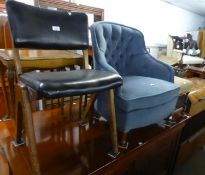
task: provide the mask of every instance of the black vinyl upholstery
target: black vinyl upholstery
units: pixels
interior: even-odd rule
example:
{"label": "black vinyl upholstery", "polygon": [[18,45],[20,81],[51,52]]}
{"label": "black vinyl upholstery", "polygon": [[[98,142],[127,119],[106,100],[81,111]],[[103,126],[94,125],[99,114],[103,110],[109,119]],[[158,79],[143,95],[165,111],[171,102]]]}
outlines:
{"label": "black vinyl upholstery", "polygon": [[119,75],[108,72],[99,71],[93,70],[74,70],[76,71],[52,72],[52,77],[50,73],[51,72],[33,72],[25,73],[20,77],[22,82],[23,82],[33,89],[35,89],[42,97],[53,98],[68,96],[82,95],[88,93],[93,93],[112,88],[121,85],[121,78]]}
{"label": "black vinyl upholstery", "polygon": [[9,0],[7,3],[6,7],[11,30],[13,37],[14,46],[17,48],[54,49],[52,48],[59,49],[84,49],[88,48],[88,26],[87,15],[83,13],[79,13],[75,12],[69,13],[65,11],[58,11],[45,9],[31,6],[21,3],[15,1]]}

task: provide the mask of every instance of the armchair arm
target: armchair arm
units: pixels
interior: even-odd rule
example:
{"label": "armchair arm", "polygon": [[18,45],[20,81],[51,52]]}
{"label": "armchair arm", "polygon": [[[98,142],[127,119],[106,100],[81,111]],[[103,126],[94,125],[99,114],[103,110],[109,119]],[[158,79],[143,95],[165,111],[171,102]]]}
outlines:
{"label": "armchair arm", "polygon": [[157,78],[160,79],[165,80],[170,82],[174,82],[174,77],[175,73],[173,68],[169,65],[159,60],[158,60],[150,55],[151,54],[148,54],[150,58],[150,60],[153,60],[151,61],[150,62],[150,63],[147,68],[148,69],[147,73],[149,77]]}
{"label": "armchair arm", "polygon": [[132,74],[143,76],[144,76],[161,79],[164,80],[171,82],[174,82],[174,71],[172,67],[165,63],[161,62],[161,61],[156,59],[148,53],[144,53],[146,54],[141,54],[136,56],[135,58],[131,60],[129,66],[130,64],[129,70],[133,70]]}

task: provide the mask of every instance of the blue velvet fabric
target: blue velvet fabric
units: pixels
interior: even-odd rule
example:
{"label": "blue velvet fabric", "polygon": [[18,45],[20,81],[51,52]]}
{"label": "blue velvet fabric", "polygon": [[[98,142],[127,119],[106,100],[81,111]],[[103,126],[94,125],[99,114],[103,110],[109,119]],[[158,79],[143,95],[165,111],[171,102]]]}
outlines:
{"label": "blue velvet fabric", "polygon": [[[179,87],[173,84],[174,76],[174,70],[168,65],[152,57],[146,50],[143,34],[139,30],[119,24],[107,22],[96,22],[91,27],[91,33],[94,56],[94,68],[98,70],[109,71],[119,73],[123,78],[123,85],[115,91],[115,103],[118,129],[123,132],[127,132],[132,129],[155,123],[167,117],[170,113],[174,111],[179,91]],[[104,117],[106,118],[108,114],[106,106],[106,97],[103,93],[98,96],[96,106],[97,111]]]}
{"label": "blue velvet fabric", "polygon": [[113,23],[105,22],[96,22],[91,27],[92,43],[94,51],[94,57],[97,59],[94,59],[95,68],[101,70],[108,70],[114,72],[118,72],[121,76],[132,75],[145,76],[150,77],[157,78],[173,82],[174,78],[174,72],[172,68],[168,65],[152,57],[147,51],[144,40],[144,36],[139,30],[135,29],[122,25]]}
{"label": "blue velvet fabric", "polygon": [[157,123],[161,121],[171,113],[175,110],[175,106],[178,98],[177,97],[173,97],[171,100],[163,104],[156,106],[150,107],[152,108],[147,108],[136,110],[129,112],[125,112],[120,109],[117,107],[116,106],[117,125],[118,129],[122,132],[126,133],[130,131],[132,129],[138,128],[150,125],[150,124]]}
{"label": "blue velvet fabric", "polygon": [[172,83],[168,82],[164,80],[154,78],[139,76],[125,76],[127,77],[123,77],[123,84],[118,90],[116,94],[116,104],[118,108],[125,112],[131,112],[131,111],[140,109],[149,108],[163,104],[169,101],[175,97],[178,97],[178,86]]}

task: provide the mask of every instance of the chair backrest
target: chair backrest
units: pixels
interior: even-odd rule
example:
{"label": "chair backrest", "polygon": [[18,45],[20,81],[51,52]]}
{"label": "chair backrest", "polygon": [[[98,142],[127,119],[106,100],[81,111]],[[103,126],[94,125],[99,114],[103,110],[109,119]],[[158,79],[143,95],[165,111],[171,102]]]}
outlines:
{"label": "chair backrest", "polygon": [[[126,26],[119,24],[108,22],[107,22],[101,21],[103,22],[98,22],[94,23],[91,27],[92,39],[92,45],[95,51],[94,53],[94,57],[98,58],[98,61],[106,61],[110,65],[117,70],[120,75],[125,75],[130,70],[132,62],[133,59],[136,58],[136,54],[139,61],[139,66],[140,64],[144,64],[145,63],[140,63],[144,61],[143,59],[140,59],[140,55],[148,54],[147,50],[145,46],[145,43],[143,34],[139,30]],[[97,66],[97,63],[95,63],[95,66]]]}
{"label": "chair backrest", "polygon": [[50,10],[36,7],[24,4],[19,2],[8,0],[6,4],[7,14],[8,12],[8,18],[10,25],[11,31],[13,38],[14,47],[19,48],[24,48],[47,49],[67,49],[71,50],[76,49],[88,49],[88,22],[87,15],[83,13],[60,11]]}

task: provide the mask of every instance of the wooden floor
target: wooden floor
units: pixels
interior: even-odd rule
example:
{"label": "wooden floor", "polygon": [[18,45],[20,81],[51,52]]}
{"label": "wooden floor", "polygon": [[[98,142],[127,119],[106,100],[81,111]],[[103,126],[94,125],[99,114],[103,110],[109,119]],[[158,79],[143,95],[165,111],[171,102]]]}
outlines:
{"label": "wooden floor", "polygon": [[[120,155],[115,160],[107,155],[111,148],[109,129],[107,122],[97,119],[92,115],[89,125],[83,127],[74,119],[66,120],[61,117],[59,109],[53,109],[34,113],[35,132],[37,141],[37,146],[41,170],[43,175],[62,175],[67,174],[71,175],[100,174],[136,174],[141,171],[135,169],[137,160],[145,159],[149,158],[149,161],[144,164],[153,164],[155,170],[147,169],[145,174],[152,174],[151,172],[158,171],[157,167],[163,169],[170,169],[172,165],[168,168],[168,164],[174,161],[174,157],[169,155],[174,154],[177,150],[173,149],[177,142],[184,122],[181,118],[177,123],[171,127],[162,127],[158,125],[153,125],[145,128],[134,130],[128,134],[129,145],[128,150],[120,149]],[[15,120],[11,120],[7,121],[0,121],[0,147],[2,148],[0,154],[0,175],[6,175],[10,166],[10,174],[19,175],[30,175],[32,174],[27,147],[26,145],[15,148],[11,143],[15,133]],[[161,157],[161,162],[159,162],[159,167],[156,161],[156,156]]]}

